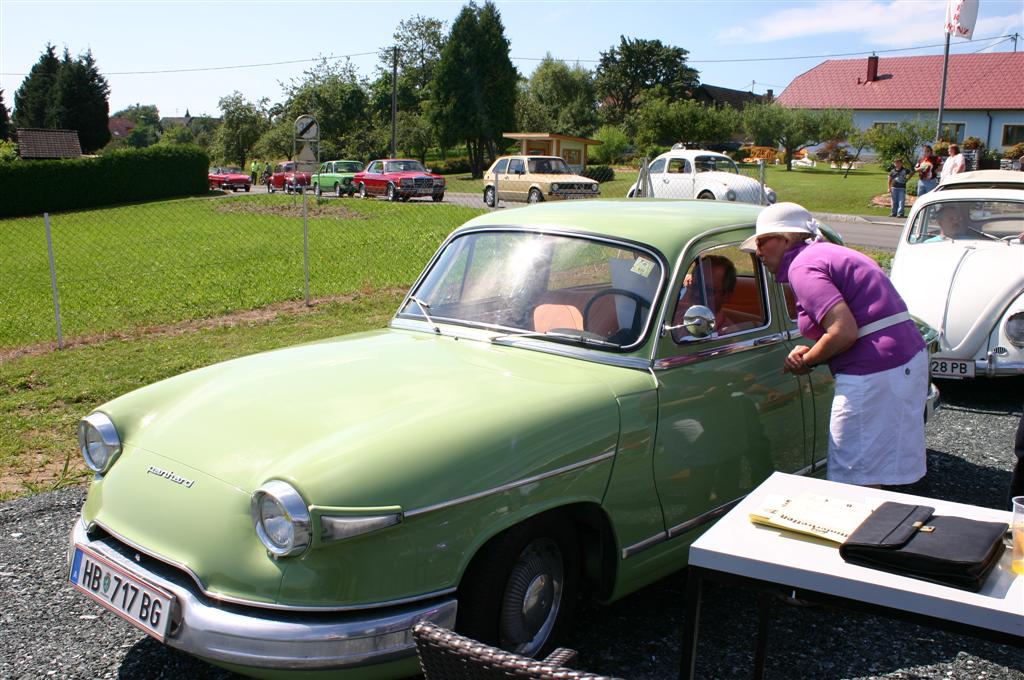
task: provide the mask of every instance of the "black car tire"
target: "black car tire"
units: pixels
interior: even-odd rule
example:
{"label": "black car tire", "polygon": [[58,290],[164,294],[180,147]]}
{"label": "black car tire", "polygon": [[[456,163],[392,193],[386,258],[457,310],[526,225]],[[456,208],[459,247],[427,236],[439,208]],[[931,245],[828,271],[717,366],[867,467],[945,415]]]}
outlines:
{"label": "black car tire", "polygon": [[386,196],[388,201],[393,202],[397,201],[399,197],[393,184],[389,183],[386,190]]}
{"label": "black car tire", "polygon": [[432,197],[432,201],[436,203],[441,202],[443,201],[444,197],[444,193],[440,193],[438,194],[433,194]]}
{"label": "black car tire", "polygon": [[274,183],[268,182],[267,185],[268,192],[271,194],[275,193],[275,188],[273,184]]}
{"label": "black car tire", "polygon": [[359,183],[358,193],[359,197],[365,200],[368,196],[366,189],[365,183]]}
{"label": "black car tire", "polygon": [[540,190],[536,188],[531,188],[528,194],[528,198],[527,202],[531,204],[542,202],[544,199],[542,194]]}
{"label": "black car tire", "polygon": [[314,184],[314,192],[316,197],[318,198],[322,197],[322,190],[318,182],[317,184]]}
{"label": "black car tire", "polygon": [[549,651],[570,625],[578,595],[580,567],[576,535],[566,523],[556,518],[540,517],[508,529],[491,540],[475,557],[464,575],[458,591],[459,603],[456,626],[461,633],[481,641],[524,656],[541,657]]}
{"label": "black car tire", "polygon": [[248,185],[244,187],[244,191],[247,193],[250,192],[251,186]]}
{"label": "black car tire", "polygon": [[342,191],[340,183],[336,182],[334,186],[335,195],[339,198],[342,197]]}
{"label": "black car tire", "polygon": [[703,200],[716,200],[713,193],[706,191],[704,191],[699,194],[697,198]]}
{"label": "black car tire", "polygon": [[495,207],[495,192],[494,187],[489,186],[484,189],[483,200],[486,206],[491,207]]}

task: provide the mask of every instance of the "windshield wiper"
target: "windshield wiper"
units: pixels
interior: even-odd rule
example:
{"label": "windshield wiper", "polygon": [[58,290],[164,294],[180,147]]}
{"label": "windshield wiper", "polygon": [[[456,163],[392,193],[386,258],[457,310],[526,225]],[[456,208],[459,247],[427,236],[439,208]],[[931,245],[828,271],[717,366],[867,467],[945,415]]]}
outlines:
{"label": "windshield wiper", "polygon": [[524,331],[503,333],[491,337],[489,342],[494,343],[498,341],[510,338],[545,338],[550,339],[555,338],[579,342],[585,344],[617,348],[622,345],[594,337],[591,335],[585,335],[585,331],[579,331],[579,334],[566,332],[557,332],[554,330],[544,332],[534,331]]}
{"label": "windshield wiper", "polygon": [[428,312],[430,305],[415,296],[410,295],[408,299],[418,304],[423,315],[429,324],[433,326],[433,329],[436,334],[441,334],[441,330],[437,324],[433,321]]}

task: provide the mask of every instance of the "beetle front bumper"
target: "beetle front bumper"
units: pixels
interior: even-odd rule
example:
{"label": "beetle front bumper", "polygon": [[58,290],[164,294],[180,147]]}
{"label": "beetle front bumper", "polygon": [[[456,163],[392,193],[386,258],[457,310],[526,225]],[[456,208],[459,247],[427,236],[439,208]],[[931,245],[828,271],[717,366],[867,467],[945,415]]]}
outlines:
{"label": "beetle front bumper", "polygon": [[345,612],[318,612],[288,611],[219,603],[200,594],[190,579],[175,568],[148,560],[143,564],[127,555],[123,545],[106,538],[91,539],[80,519],[73,528],[70,550],[77,543],[107,558],[124,570],[173,594],[179,609],[165,643],[187,653],[218,663],[255,668],[300,671],[365,667],[415,656],[415,646],[411,636],[411,627],[420,620],[427,620],[449,628],[454,626],[457,604],[453,598],[401,606]]}

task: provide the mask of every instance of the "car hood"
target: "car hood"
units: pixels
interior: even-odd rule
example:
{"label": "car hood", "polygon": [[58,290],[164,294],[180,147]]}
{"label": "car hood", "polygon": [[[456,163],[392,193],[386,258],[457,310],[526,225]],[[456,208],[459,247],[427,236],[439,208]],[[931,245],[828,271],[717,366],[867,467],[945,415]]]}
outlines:
{"label": "car hood", "polygon": [[423,172],[413,171],[406,172],[393,172],[385,173],[386,177],[390,179],[402,179],[426,177],[434,179],[441,178],[441,175]]}
{"label": "car hood", "polygon": [[211,176],[221,177],[230,180],[246,181],[250,179],[250,175],[239,173],[215,173]]}
{"label": "car hood", "polygon": [[99,408],[112,418],[127,446],[157,454],[174,464],[172,472],[186,477],[195,470],[248,493],[270,479],[284,479],[299,488],[308,503],[325,505],[417,507],[466,493],[468,479],[474,488],[486,488],[579,461],[615,447],[619,425],[616,395],[653,388],[648,373],[522,349],[413,331],[385,330],[259,354],[193,371],[125,395]]}
{"label": "car hood", "polygon": [[1000,317],[1008,304],[1024,290],[1024,246],[996,242],[970,241],[940,241],[903,246],[907,249],[894,264],[892,280],[911,313],[941,332],[941,351],[955,353],[959,356],[974,355],[985,345],[993,325]]}

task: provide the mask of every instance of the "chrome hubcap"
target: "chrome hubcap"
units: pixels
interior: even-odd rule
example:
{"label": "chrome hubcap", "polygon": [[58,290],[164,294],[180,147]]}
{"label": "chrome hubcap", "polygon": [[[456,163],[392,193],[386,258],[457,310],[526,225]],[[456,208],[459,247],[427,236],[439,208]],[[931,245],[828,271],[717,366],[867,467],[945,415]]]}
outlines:
{"label": "chrome hubcap", "polygon": [[539,538],[528,544],[520,554],[509,577],[502,602],[500,626],[500,643],[502,648],[527,656],[533,656],[539,652],[550,636],[559,614],[564,581],[563,560],[558,544],[549,538]]}

